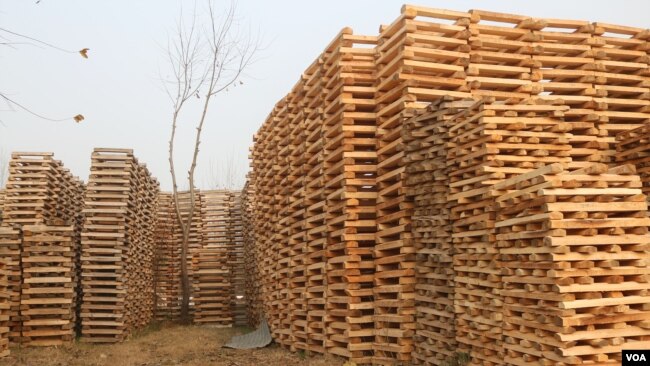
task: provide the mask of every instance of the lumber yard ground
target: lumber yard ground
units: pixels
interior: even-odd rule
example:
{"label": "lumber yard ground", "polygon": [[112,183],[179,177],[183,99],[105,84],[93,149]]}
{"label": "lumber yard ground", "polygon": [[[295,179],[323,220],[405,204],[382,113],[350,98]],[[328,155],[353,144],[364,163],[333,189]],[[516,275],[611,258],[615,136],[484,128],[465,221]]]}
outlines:
{"label": "lumber yard ground", "polygon": [[250,365],[269,366],[296,366],[301,365],[326,366],[343,365],[343,360],[321,356],[309,357],[302,353],[292,353],[273,344],[263,349],[251,350],[236,350],[221,347],[234,335],[246,333],[250,329],[240,328],[217,328],[190,326],[181,326],[170,323],[155,323],[123,343],[108,345],[93,345],[77,342],[70,346],[43,348],[12,348],[10,355],[0,361],[0,366],[34,366],[38,365],[65,366],[169,366],[177,365],[190,366],[246,366]]}

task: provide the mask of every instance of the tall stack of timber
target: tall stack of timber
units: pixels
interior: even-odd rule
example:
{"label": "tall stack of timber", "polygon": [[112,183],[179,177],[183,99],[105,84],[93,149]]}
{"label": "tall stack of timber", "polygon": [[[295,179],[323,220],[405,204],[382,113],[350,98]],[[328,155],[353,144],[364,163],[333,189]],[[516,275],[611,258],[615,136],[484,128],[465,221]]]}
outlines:
{"label": "tall stack of timber", "polygon": [[414,204],[412,223],[413,241],[416,252],[416,329],[414,341],[413,362],[418,364],[437,365],[449,360],[459,351],[455,337],[455,324],[454,301],[455,276],[453,266],[452,227],[450,216],[450,205],[447,200],[449,192],[449,167],[447,160],[449,137],[449,119],[475,102],[471,101],[453,101],[453,98],[444,98],[434,103],[421,113],[405,122],[403,133],[405,152],[406,172],[408,176],[405,183],[408,188],[406,194],[411,197]]}
{"label": "tall stack of timber", "polygon": [[413,348],[413,337],[415,325],[415,252],[411,231],[411,220],[413,205],[405,194],[404,187],[405,171],[402,130],[405,120],[414,115],[414,109],[421,108],[443,96],[468,97],[465,70],[469,60],[469,51],[467,26],[470,20],[468,13],[435,10],[409,6],[404,6],[400,17],[391,24],[381,29],[377,48],[375,94],[377,133],[377,228],[375,254],[376,274],[374,291],[375,301],[375,364],[393,364],[397,361],[408,361]]}
{"label": "tall stack of timber", "polygon": [[603,127],[607,132],[607,141],[610,146],[608,155],[613,155],[616,134],[642,126],[650,121],[650,55],[649,50],[650,30],[639,28],[596,22],[592,24],[594,36],[594,52],[597,58],[596,85],[594,86],[597,92],[596,102],[604,108],[596,112],[604,123]]}
{"label": "tall stack of timber", "polygon": [[228,265],[230,270],[231,278],[232,299],[231,306],[233,317],[233,323],[237,326],[244,326],[248,324],[246,310],[246,303],[244,250],[242,192],[238,191],[230,191],[231,199],[228,214],[229,221],[228,236],[231,242],[228,258]]}
{"label": "tall stack of timber", "polygon": [[572,167],[576,168],[595,162],[607,160],[606,151],[608,147],[606,136],[607,132],[601,128],[601,118],[593,112],[604,107],[594,99],[598,91],[594,88],[596,64],[592,48],[593,40],[592,35],[593,27],[586,21],[547,19],[537,19],[524,16],[477,10],[470,10],[475,22],[469,25],[471,50],[471,62],[468,68],[468,82],[472,87],[472,95],[493,97],[503,100],[508,99],[512,101],[534,96],[550,101],[559,100],[573,108],[566,113],[565,121],[572,123],[573,136],[571,142]]}
{"label": "tall stack of timber", "polygon": [[256,245],[257,239],[257,232],[255,229],[259,223],[255,222],[256,218],[254,213],[256,209],[254,188],[251,183],[252,178],[249,174],[248,180],[242,191],[242,220],[244,248],[245,287],[246,315],[249,326],[256,327],[261,323],[263,314],[261,294],[262,288],[258,265],[262,259],[261,253],[259,252],[260,246]]}
{"label": "tall stack of timber", "polygon": [[156,215],[158,208],[159,183],[148,170],[145,164],[140,164],[134,159],[134,171],[135,175],[132,179],[132,194],[135,199],[128,211],[126,233],[128,244],[126,255],[127,260],[126,273],[127,296],[126,301],[126,323],[133,330],[140,329],[147,325],[154,318],[155,304],[154,279],[154,262],[155,250],[154,235],[156,224]]}
{"label": "tall stack of timber", "polygon": [[[310,159],[309,152],[304,150],[307,145],[306,119],[305,103],[316,94],[310,93],[312,97],[304,97],[304,93],[311,92],[306,85],[311,74],[305,73],[294,87],[291,97],[288,101],[287,116],[288,123],[286,136],[281,142],[283,146],[279,153],[285,158],[287,169],[286,173],[287,185],[287,190],[283,192],[284,205],[288,206],[285,211],[280,210],[279,226],[280,234],[287,238],[289,263],[288,284],[288,312],[291,334],[291,349],[309,350],[316,341],[318,347],[322,347],[323,337],[315,336],[319,339],[315,341],[310,335],[308,319],[310,295],[307,291],[308,275],[307,271],[308,255],[311,251],[306,236],[310,235],[306,228],[307,211],[306,202],[307,182],[309,182],[307,166]],[[316,250],[321,247],[321,241],[315,240]],[[323,327],[316,327],[318,333],[323,334]],[[318,220],[322,223],[322,217],[313,217]],[[322,239],[322,233],[318,232],[317,236]]]}
{"label": "tall stack of timber", "polygon": [[621,349],[644,349],[650,345],[648,319],[648,250],[649,236],[646,198],[641,192],[641,182],[632,165],[609,168],[601,163],[568,173],[558,163],[497,183],[494,187],[498,201],[497,238],[501,254],[504,309],[503,329],[506,349],[505,362],[510,365],[527,365],[539,363],[617,365],[622,362]]}
{"label": "tall stack of timber", "polygon": [[83,194],[83,184],[66,169],[60,161],[54,159],[53,153],[28,152],[14,152],[9,163],[9,177],[6,185],[3,212],[3,225],[23,225],[58,224],[62,222],[69,224],[75,224],[79,219],[79,213],[81,209],[79,205],[79,196]]}
{"label": "tall stack of timber", "polygon": [[254,161],[263,176],[256,177],[255,191],[259,194],[256,203],[260,211],[258,221],[260,225],[256,227],[262,258],[259,264],[262,281],[264,310],[274,339],[279,340],[280,322],[279,313],[278,272],[276,268],[279,257],[277,245],[279,245],[275,239],[279,207],[277,191],[280,187],[278,178],[275,174],[279,166],[276,162],[278,155],[279,139],[278,116],[284,102],[279,102],[267,119],[268,123],[258,132],[257,139],[265,142],[257,145],[258,149],[252,150],[252,155],[257,157]]}
{"label": "tall stack of timber", "polygon": [[209,324],[213,326],[219,326],[228,327],[232,326],[233,319],[231,311],[231,291],[230,272],[227,260],[228,255],[226,247],[210,246],[201,249],[192,255],[193,270],[193,297],[194,307],[193,322],[199,324]]}
{"label": "tall stack of timber", "polygon": [[500,181],[552,163],[567,164],[571,161],[569,139],[570,124],[562,122],[563,114],[569,107],[540,104],[522,104],[508,105],[503,103],[482,100],[467,108],[450,120],[449,134],[450,148],[448,154],[450,192],[448,199],[452,206],[450,210],[453,231],[452,238],[455,281],[456,338],[461,348],[470,350],[472,364],[492,365],[500,363],[503,358],[503,337],[500,325],[502,320],[502,302],[501,290],[503,286],[500,269],[499,255],[494,236],[495,210],[493,200],[489,193],[492,185]]}
{"label": "tall stack of timber", "polygon": [[[22,228],[26,225],[49,225],[55,232],[60,225],[64,230],[72,226],[71,241],[72,264],[64,269],[62,273],[71,273],[70,288],[78,292],[79,235],[82,216],[84,185],[66,169],[60,161],[54,159],[53,153],[27,152],[17,152],[12,154],[9,166],[9,175],[6,188],[3,212],[3,227],[0,231],[2,251],[8,266],[10,306],[9,316],[10,340],[15,343],[20,343],[23,339],[32,345],[48,344],[48,341],[36,341],[32,336],[37,333],[37,338],[48,332],[47,321],[35,320],[25,327],[26,334],[22,334],[23,320],[28,321],[34,312],[27,305],[21,307],[21,296],[26,278],[33,275],[22,271],[36,264],[23,265],[24,257],[33,259],[33,255],[23,249],[23,237]],[[62,312],[73,314],[65,315],[61,322],[68,322],[73,336],[76,329],[76,315],[79,295],[75,293],[71,301],[59,304]],[[44,304],[39,301],[49,301],[34,299],[34,309]],[[59,314],[50,314],[47,310],[43,310],[45,316]],[[50,246],[52,243],[44,242],[42,246]],[[31,296],[28,292],[24,293],[27,299]],[[45,264],[49,260],[44,258]],[[53,269],[50,274],[56,273]]]}
{"label": "tall stack of timber", "polygon": [[[323,119],[324,190],[327,231],[326,255],[327,267],[322,276],[326,276],[327,302],[326,314],[327,352],[341,356],[358,363],[368,363],[372,360],[374,336],[373,309],[373,284],[375,268],[373,259],[376,225],[375,216],[377,155],[375,151],[376,138],[374,91],[374,47],[377,41],[376,37],[354,35],[351,29],[345,28],[326,50],[327,58],[323,57],[326,87],[325,104]],[[319,255],[318,262],[312,260],[309,265],[310,273],[315,269],[322,269],[323,260]]]}
{"label": "tall stack of timber", "polygon": [[52,346],[68,344],[74,341],[76,334],[78,273],[77,268],[77,255],[79,248],[73,225],[66,226],[26,225],[23,229],[22,265],[23,279],[21,295],[22,343],[28,346]]}
{"label": "tall stack of timber", "polygon": [[0,253],[4,266],[4,273],[7,283],[5,290],[7,295],[8,307],[6,314],[6,319],[4,316],[0,327],[8,327],[8,337],[12,343],[19,343],[21,338],[20,298],[22,282],[21,257],[22,239],[22,233],[20,229],[6,226],[0,226]]}
{"label": "tall stack of timber", "polygon": [[642,190],[647,197],[650,192],[650,123],[631,130],[623,132],[617,135],[616,154],[616,161],[620,164],[631,164],[635,166],[637,174],[639,175],[643,184]]}
{"label": "tall stack of timber", "polygon": [[9,347],[9,328],[8,323],[10,316],[9,314],[10,310],[10,295],[8,273],[7,261],[4,256],[0,256],[0,358],[7,356],[10,352]]}
{"label": "tall stack of timber", "polygon": [[301,264],[305,283],[302,298],[295,294],[293,308],[301,312],[294,323],[294,330],[303,331],[302,337],[306,345],[301,344],[297,347],[305,347],[309,352],[322,353],[328,345],[326,333],[330,331],[326,324],[328,315],[327,306],[327,264],[325,216],[325,199],[323,189],[323,155],[322,126],[323,112],[320,107],[326,92],[326,74],[323,60],[332,53],[331,44],[319,59],[314,61],[303,74],[301,79],[303,92],[297,96],[303,99],[293,103],[298,108],[295,125],[297,130],[294,134],[300,142],[294,144],[293,159],[294,163],[293,174],[296,178],[293,182],[292,189],[293,196],[292,209],[294,217],[292,221],[292,243],[295,264]]}
{"label": "tall stack of timber", "polygon": [[[452,349],[465,352],[472,346],[475,364],[497,364],[504,354],[500,296],[502,286],[494,226],[496,212],[489,186],[556,161],[575,171],[596,163],[613,163],[615,134],[637,127],[648,120],[648,30],[584,21],[538,18],[478,10],[459,12],[405,5],[397,21],[380,28],[379,37],[358,37],[345,28],[305,72],[289,94],[279,101],[256,135],[251,152],[251,185],[254,189],[255,251],[263,254],[258,263],[263,307],[275,339],[290,349],[303,349],[304,337],[310,350],[339,354],[358,363],[392,364],[411,361],[432,365],[449,357]],[[405,128],[406,121],[433,102],[430,118],[440,122],[428,127],[414,120],[412,130]],[[367,160],[339,158],[347,152],[357,151],[374,137],[376,146],[365,151]],[[360,186],[377,195],[361,204],[350,198]],[[449,145],[449,163],[444,165],[433,156],[440,153],[445,140]],[[491,98],[486,107],[462,105],[469,99]],[[456,343],[434,336],[438,328],[456,336]],[[304,326],[303,272],[306,277],[307,331]],[[365,249],[372,247],[373,272],[366,268]],[[361,317],[352,319],[348,306],[367,309]],[[430,138],[428,128],[445,130],[448,135]],[[450,107],[449,114],[435,110],[441,98]],[[369,351],[364,337],[372,327],[375,336]],[[442,175],[448,176],[450,198],[446,202]],[[376,233],[371,241],[353,225],[361,225],[365,234]],[[325,314],[325,335],[320,334],[321,314]],[[450,114],[466,109],[467,113],[451,120]],[[359,131],[374,125],[374,136]],[[455,227],[445,225],[447,209]],[[486,118],[506,118],[501,122],[484,122]],[[324,237],[326,257],[319,257]],[[438,200],[438,204],[426,209],[429,200]],[[364,57],[374,55],[374,66]],[[362,226],[374,219],[376,227]],[[373,281],[369,296],[366,281]],[[362,305],[352,302],[359,294]],[[319,307],[324,297],[327,309]],[[458,328],[445,326],[452,321]],[[368,213],[374,204],[374,217]],[[365,323],[371,315],[374,324]]]}
{"label": "tall stack of timber", "polygon": [[173,209],[173,202],[171,193],[161,192],[158,198],[158,209],[156,229],[155,233],[156,253],[155,275],[156,291],[156,316],[158,320],[167,319],[177,319],[180,314],[180,243],[174,239],[174,232],[178,224],[175,211]]}
{"label": "tall stack of timber", "polygon": [[229,206],[231,198],[229,192],[224,190],[217,191],[202,191],[200,199],[201,205],[195,214],[201,219],[202,223],[200,234],[202,239],[200,247],[192,252],[193,306],[194,312],[193,319],[195,323],[209,324],[221,326],[232,326],[233,317],[231,312],[232,292],[231,273],[229,267],[228,259],[231,248],[231,242],[229,238]]}
{"label": "tall stack of timber", "polygon": [[91,161],[91,171],[85,198],[85,219],[82,237],[82,255],[81,259],[83,298],[81,307],[82,341],[97,343],[110,343],[122,341],[131,332],[147,324],[153,318],[154,306],[153,289],[154,285],[153,270],[154,251],[153,240],[157,208],[158,184],[145,167],[139,163],[130,149],[95,148]]}

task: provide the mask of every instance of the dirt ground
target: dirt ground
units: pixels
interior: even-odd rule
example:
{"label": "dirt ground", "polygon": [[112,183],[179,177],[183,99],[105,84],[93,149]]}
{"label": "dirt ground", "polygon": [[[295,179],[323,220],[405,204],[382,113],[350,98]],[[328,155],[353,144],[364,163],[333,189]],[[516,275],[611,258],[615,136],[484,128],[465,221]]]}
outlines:
{"label": "dirt ground", "polygon": [[201,366],[207,365],[224,366],[270,365],[275,366],[296,366],[300,365],[321,366],[343,366],[344,360],[321,356],[308,357],[303,353],[293,353],[273,345],[263,349],[251,350],[234,350],[221,347],[234,335],[246,333],[248,329],[236,328],[227,328],[223,329],[192,326],[183,326],[167,323],[153,325],[120,344],[110,345],[92,345],[78,342],[71,346],[44,348],[12,348],[10,355],[0,361],[0,366],[38,366],[42,365],[65,366],[168,366],[176,365]]}

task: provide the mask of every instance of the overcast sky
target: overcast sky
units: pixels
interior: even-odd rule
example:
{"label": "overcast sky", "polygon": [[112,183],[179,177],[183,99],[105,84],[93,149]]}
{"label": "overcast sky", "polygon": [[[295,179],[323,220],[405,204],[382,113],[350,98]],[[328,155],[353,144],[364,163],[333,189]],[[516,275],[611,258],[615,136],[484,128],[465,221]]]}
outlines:
{"label": "overcast sky", "polygon": [[[29,45],[0,46],[0,91],[40,114],[56,119],[82,114],[87,118],[82,123],[45,121],[19,110],[13,111],[0,102],[0,151],[50,151],[77,175],[87,181],[92,147],[132,147],[137,157],[148,165],[165,189],[170,189],[167,149],[170,127],[171,105],[163,90],[159,75],[166,68],[165,45],[183,4],[187,10],[194,6],[192,1],[152,0],[40,0],[0,0],[0,27],[39,39],[68,50],[90,48],[88,60],[74,54]],[[252,137],[276,102],[289,91],[304,70],[317,56],[342,27],[349,26],[358,34],[376,35],[381,24],[389,23],[399,15],[402,1],[338,0],[316,1],[264,1],[240,0],[237,5],[240,22],[261,35],[267,47],[258,54],[258,61],[249,69],[243,85],[219,96],[215,102],[204,131],[201,155],[197,169],[197,185],[208,189],[215,181],[215,176],[233,161],[240,185],[248,168],[247,156]],[[613,0],[570,1],[531,1],[420,1],[413,4],[457,10],[480,9],[544,17],[597,21],[650,28],[650,0]],[[195,120],[187,118],[179,127],[177,162],[181,179],[189,164]],[[226,9],[228,1],[215,1],[217,9]]]}

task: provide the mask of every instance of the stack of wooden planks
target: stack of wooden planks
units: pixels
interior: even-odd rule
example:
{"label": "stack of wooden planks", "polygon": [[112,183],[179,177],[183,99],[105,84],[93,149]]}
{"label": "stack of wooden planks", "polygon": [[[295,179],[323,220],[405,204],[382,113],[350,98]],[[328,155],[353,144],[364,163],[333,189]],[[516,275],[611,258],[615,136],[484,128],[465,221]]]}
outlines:
{"label": "stack of wooden planks", "polygon": [[[35,346],[61,343],[73,339],[77,328],[79,265],[79,234],[81,230],[84,186],[82,182],[71,174],[60,161],[54,159],[54,154],[47,152],[14,152],[9,163],[9,174],[4,202],[2,227],[0,227],[0,245],[8,270],[8,287],[10,303],[8,327],[10,340],[14,343],[19,343],[24,340],[26,344]],[[54,234],[59,230],[66,232],[71,231],[63,241],[69,246],[70,263],[61,263],[61,273],[57,272],[58,253],[54,250],[36,255],[30,252],[55,246],[47,241],[51,237],[56,243],[57,235],[37,235],[42,242],[31,243],[32,238],[22,231],[26,225],[44,226]],[[36,278],[34,285],[27,284],[28,279],[40,276],[31,271],[41,272],[41,258],[45,264],[44,277],[59,278],[56,273],[70,274],[69,283],[54,286],[70,288],[65,301],[58,301],[58,310],[48,310],[48,290],[39,287],[50,287]],[[64,330],[53,330],[47,326],[53,322],[65,323]],[[59,320],[47,319],[63,314]],[[51,263],[49,256],[57,257]],[[42,313],[43,317],[39,318],[35,313]]]}
{"label": "stack of wooden planks", "polygon": [[60,161],[54,159],[54,153],[30,152],[14,152],[9,163],[9,177],[6,186],[3,213],[3,225],[29,225],[71,223],[78,221],[81,208],[79,204],[79,198],[83,193],[83,183],[71,174]]}
{"label": "stack of wooden planks", "polygon": [[173,209],[172,194],[165,192],[160,192],[158,199],[158,209],[155,236],[156,255],[155,260],[156,306],[156,318],[160,320],[167,319],[178,319],[180,312],[180,282],[181,278],[180,271],[180,243],[174,239],[174,231],[178,227],[176,215]]}
{"label": "stack of wooden planks", "polygon": [[230,219],[229,214],[231,199],[231,193],[225,190],[201,191],[201,205],[196,213],[203,223],[200,232],[202,239],[201,246],[192,253],[193,290],[192,290],[194,314],[193,318],[195,323],[223,326],[232,326],[233,319],[232,308],[234,297],[229,259],[232,251],[232,244],[229,232]]}
{"label": "stack of wooden planks", "polygon": [[650,344],[648,281],[649,238],[646,197],[641,193],[641,182],[632,165],[609,168],[601,163],[567,173],[561,165],[555,164],[502,181],[494,186],[498,208],[496,226],[503,278],[503,329],[506,353],[505,362],[510,365],[528,365],[534,363],[619,365],[622,361],[621,349],[646,349]]}
{"label": "stack of wooden planks", "polygon": [[20,301],[22,282],[21,257],[22,239],[22,233],[20,229],[6,226],[0,226],[0,255],[4,263],[4,269],[7,281],[6,290],[9,307],[7,311],[7,318],[1,322],[1,327],[8,327],[8,336],[11,342],[15,344],[19,343],[21,338],[21,329],[22,327],[20,315]]}
{"label": "stack of wooden planks", "polygon": [[193,263],[193,293],[194,311],[193,322],[199,324],[209,324],[214,326],[231,327],[233,322],[232,307],[232,293],[230,277],[230,271],[227,260],[228,256],[228,252],[227,247],[212,246],[203,248],[193,255],[192,261]]}
{"label": "stack of wooden planks", "polygon": [[[228,190],[195,190],[195,206],[189,233],[188,270],[191,286],[190,313],[196,323],[230,326],[235,322],[239,325],[247,325],[246,302],[247,289],[244,258],[244,228],[242,198],[241,193]],[[183,233],[177,217],[175,200],[172,193],[161,193],[159,197],[158,218],[156,229],[156,262],[155,271],[157,294],[157,317],[161,319],[176,319],[180,314],[181,291],[180,274]],[[178,192],[179,208],[183,220],[187,220],[190,208],[190,191]]]}
{"label": "stack of wooden planks", "polygon": [[262,320],[263,313],[261,295],[261,278],[259,277],[258,266],[261,260],[260,246],[256,245],[256,232],[255,228],[258,224],[255,220],[254,214],[256,207],[254,199],[255,194],[249,180],[244,187],[242,191],[242,221],[244,262],[245,276],[244,275],[245,284],[246,316],[250,327],[257,327]]}
{"label": "stack of wooden planks", "polygon": [[452,227],[450,216],[451,206],[447,200],[449,193],[449,167],[447,160],[449,137],[449,121],[455,114],[472,105],[474,101],[455,101],[451,98],[444,98],[434,103],[418,115],[405,122],[403,134],[405,146],[405,157],[407,178],[405,184],[408,189],[405,193],[412,199],[414,206],[412,221],[413,242],[416,253],[416,283],[415,287],[416,323],[413,357],[415,362],[434,365],[440,364],[452,358],[459,350],[455,335],[455,315],[454,308],[455,278],[453,264]]}
{"label": "stack of wooden planks", "polygon": [[233,324],[237,326],[246,326],[248,323],[246,311],[246,292],[244,254],[244,238],[242,194],[240,191],[230,191],[231,198],[229,206],[228,215],[229,224],[228,229],[228,237],[230,241],[230,249],[228,253],[228,265],[231,276],[230,280],[232,292],[232,298],[231,307],[233,315]]}
{"label": "stack of wooden planks", "polygon": [[[0,358],[7,356],[10,352],[9,347],[9,328],[8,324],[10,317],[9,313],[10,311],[10,295],[7,260],[2,256],[0,254]],[[0,240],[2,240],[1,233],[0,235]]]}
{"label": "stack of wooden planks", "polygon": [[129,333],[147,324],[152,319],[154,310],[154,284],[153,271],[154,251],[153,242],[159,186],[145,166],[139,163],[130,149],[95,148],[92,154],[91,172],[85,197],[85,219],[82,236],[81,260],[83,297],[81,308],[82,341],[97,343],[109,343],[122,341]]}
{"label": "stack of wooden planks", "polygon": [[617,135],[616,154],[616,161],[621,164],[631,164],[635,166],[637,173],[640,177],[643,184],[642,190],[647,197],[650,192],[650,123],[631,130],[623,132]]}
{"label": "stack of wooden planks", "polygon": [[29,346],[54,346],[72,343],[76,336],[77,302],[78,290],[77,254],[79,250],[79,242],[75,236],[75,229],[73,225],[66,226],[26,225],[23,229],[23,242],[21,259],[23,275],[20,304],[20,310],[22,321],[22,344]]}
{"label": "stack of wooden planks", "polygon": [[[373,298],[375,264],[373,260],[373,252],[375,245],[376,218],[375,205],[377,196],[376,185],[377,154],[375,150],[376,135],[374,92],[374,47],[377,42],[376,37],[355,35],[347,29],[327,48],[330,54],[325,60],[327,89],[323,127],[324,183],[326,233],[320,234],[327,238],[325,249],[327,268],[321,267],[323,261],[311,254],[308,269],[310,274],[317,273],[327,281],[314,283],[326,286],[326,339],[325,344],[327,352],[339,355],[361,363],[368,362],[372,360],[374,339]],[[316,292],[309,291],[310,303],[317,304],[320,289],[316,287]],[[310,333],[319,330],[310,327]]]}
{"label": "stack of wooden planks", "polygon": [[492,186],[500,181],[551,163],[570,163],[569,124],[562,122],[563,114],[569,107],[534,103],[510,105],[489,100],[481,100],[454,116],[449,122],[449,149],[447,157],[449,184],[450,217],[452,221],[453,268],[455,277],[456,340],[465,349],[470,349],[471,358],[475,364],[498,364],[503,359],[502,312],[502,298],[500,292],[503,287],[499,265],[499,255],[494,236],[495,210],[490,191]]}
{"label": "stack of wooden planks", "polygon": [[438,364],[471,350],[473,364],[501,365],[507,340],[503,332],[502,278],[495,236],[496,207],[491,192],[492,185],[549,164],[558,163],[573,171],[599,163],[613,163],[615,136],[649,121],[648,30],[586,21],[538,18],[479,10],[460,12],[405,5],[396,21],[380,28],[378,37],[356,36],[346,27],[307,68],[289,94],[278,102],[254,138],[249,181],[255,207],[247,221],[257,223],[247,245],[258,256],[247,257],[253,276],[261,281],[259,305],[249,302],[251,308],[263,308],[275,339],[287,348],[332,353],[360,364],[393,364],[410,361],[421,364]]}

